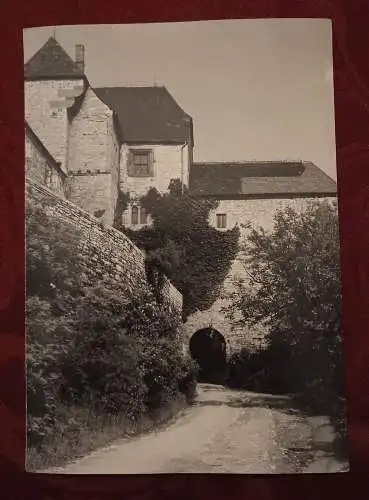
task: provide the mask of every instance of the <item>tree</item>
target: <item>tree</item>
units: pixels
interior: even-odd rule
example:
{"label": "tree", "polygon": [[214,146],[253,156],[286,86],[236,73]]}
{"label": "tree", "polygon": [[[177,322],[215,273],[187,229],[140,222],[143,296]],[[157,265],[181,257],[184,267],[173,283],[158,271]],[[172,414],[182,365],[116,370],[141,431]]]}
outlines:
{"label": "tree", "polygon": [[336,204],[324,201],[312,203],[301,213],[291,208],[277,211],[272,231],[268,232],[261,228],[250,229],[241,250],[242,260],[249,278],[235,283],[235,291],[230,295],[231,305],[227,312],[230,318],[242,326],[251,328],[256,324],[263,324],[268,332],[269,363],[273,365],[273,379],[281,383],[287,392],[298,392],[308,404],[318,406],[330,412],[336,420],[338,413],[342,418],[343,376],[343,362],[341,340],[341,294],[338,217]]}
{"label": "tree", "polygon": [[196,310],[205,310],[217,299],[222,284],[238,251],[239,229],[235,228],[222,233],[209,225],[209,212],[217,206],[218,201],[192,198],[187,188],[182,186],[178,180],[173,180],[169,186],[169,191],[163,195],[153,188],[141,199],[141,203],[152,217],[153,225],[134,232],[124,227],[124,232],[141,248],[147,252],[148,260],[152,263],[166,275],[183,295],[184,299],[184,318]]}
{"label": "tree", "polygon": [[241,249],[241,259],[250,278],[248,281],[236,282],[236,292],[232,294],[233,308],[242,311],[242,321],[250,326],[260,321],[273,328],[277,327],[291,331],[306,329],[325,330],[338,327],[340,320],[340,274],[339,241],[337,209],[327,202],[309,204],[308,208],[300,213],[291,208],[277,211],[273,230],[268,233],[262,228],[252,229]]}

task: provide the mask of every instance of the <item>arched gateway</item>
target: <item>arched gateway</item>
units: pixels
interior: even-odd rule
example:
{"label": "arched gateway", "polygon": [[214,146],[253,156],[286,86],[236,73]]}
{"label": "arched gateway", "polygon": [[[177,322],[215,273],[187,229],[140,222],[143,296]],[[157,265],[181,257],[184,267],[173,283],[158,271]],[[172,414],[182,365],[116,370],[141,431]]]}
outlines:
{"label": "arched gateway", "polygon": [[218,331],[211,327],[207,327],[196,331],[190,339],[189,346],[190,354],[198,363],[200,368],[199,377],[199,382],[220,383],[224,380],[226,365],[226,343],[222,334]]}

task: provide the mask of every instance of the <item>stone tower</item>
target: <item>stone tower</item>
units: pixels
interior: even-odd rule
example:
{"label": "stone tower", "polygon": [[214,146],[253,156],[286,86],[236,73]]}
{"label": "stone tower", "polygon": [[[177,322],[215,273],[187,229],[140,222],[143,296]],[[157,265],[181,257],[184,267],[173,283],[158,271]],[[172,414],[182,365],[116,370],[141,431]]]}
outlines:
{"label": "stone tower", "polygon": [[85,74],[85,53],[84,46],[79,44],[75,46],[75,61],[71,58],[52,36],[46,43],[25,65],[25,118],[32,129],[67,176],[67,198],[107,224],[113,225],[118,194],[119,178],[119,145],[116,133],[114,112],[99,99],[91,87]]}
{"label": "stone tower", "polygon": [[[68,111],[75,103],[75,99],[83,94],[86,84],[83,63],[76,63],[64,50],[54,38],[50,37],[43,47],[25,64],[25,119],[66,173],[67,167]],[[79,54],[83,53],[79,48]]]}

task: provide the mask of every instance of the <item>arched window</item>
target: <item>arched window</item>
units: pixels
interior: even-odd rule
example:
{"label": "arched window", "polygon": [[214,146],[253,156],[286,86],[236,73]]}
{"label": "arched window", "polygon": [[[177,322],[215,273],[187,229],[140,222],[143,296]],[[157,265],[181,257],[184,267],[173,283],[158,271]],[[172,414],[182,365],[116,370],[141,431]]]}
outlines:
{"label": "arched window", "polygon": [[131,219],[132,226],[133,225],[137,225],[139,223],[138,216],[138,207],[136,206],[132,206]]}
{"label": "arched window", "polygon": [[140,209],[140,224],[145,225],[147,224],[147,220],[148,218],[147,213],[144,207],[141,206]]}

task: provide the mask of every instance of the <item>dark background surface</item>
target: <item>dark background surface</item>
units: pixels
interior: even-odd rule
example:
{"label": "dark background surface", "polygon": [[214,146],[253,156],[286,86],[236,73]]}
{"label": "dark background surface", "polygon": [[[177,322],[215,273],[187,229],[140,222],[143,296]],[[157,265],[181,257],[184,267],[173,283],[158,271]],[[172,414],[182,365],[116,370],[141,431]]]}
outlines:
{"label": "dark background surface", "polygon": [[[67,0],[56,2],[49,0],[1,0],[0,6],[0,318],[0,499],[60,499],[100,499],[213,498],[284,499],[369,498],[369,331],[369,28],[369,0],[169,0],[131,0],[127,1]],[[335,102],[339,195],[340,199],[344,304],[344,335],[347,366],[347,389],[349,408],[349,428],[351,471],[345,474],[265,477],[198,475],[90,477],[45,476],[24,473],[25,429],[24,331],[24,130],[22,27],[49,25],[198,20],[199,19],[288,17],[331,18],[333,22],[334,42]]]}

